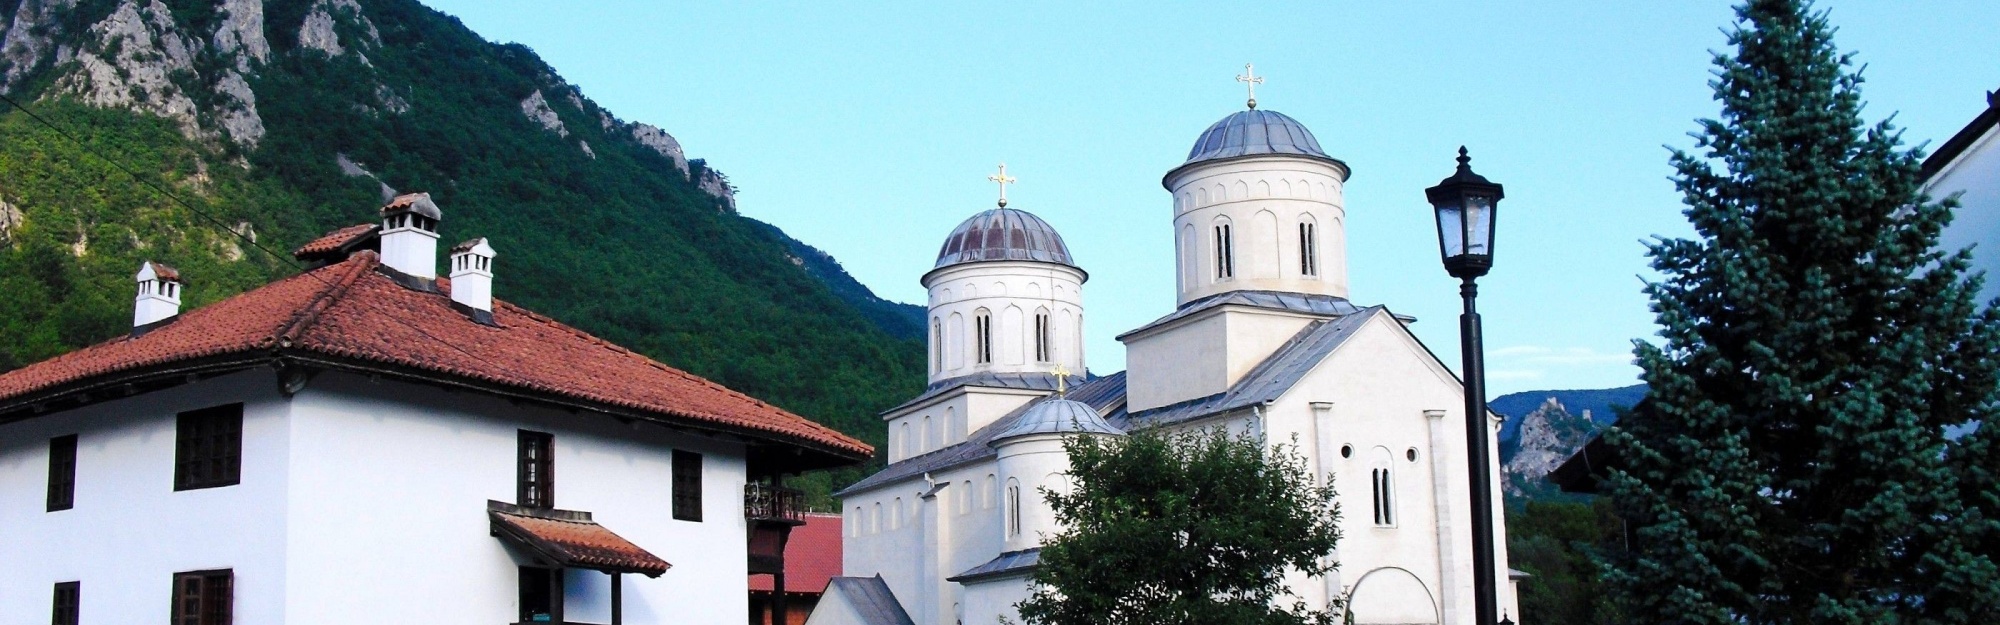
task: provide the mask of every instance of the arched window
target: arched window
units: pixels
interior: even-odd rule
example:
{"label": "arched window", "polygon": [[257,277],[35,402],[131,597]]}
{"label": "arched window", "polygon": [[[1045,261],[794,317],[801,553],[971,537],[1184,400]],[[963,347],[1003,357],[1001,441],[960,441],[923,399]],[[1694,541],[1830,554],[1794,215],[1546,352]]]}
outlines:
{"label": "arched window", "polygon": [[1391,469],[1383,466],[1371,470],[1374,517],[1375,525],[1387,527],[1395,525],[1395,518],[1393,488],[1393,478]]}
{"label": "arched window", "polygon": [[1039,309],[1035,315],[1034,328],[1036,361],[1041,362],[1047,362],[1054,359],[1053,354],[1052,329],[1048,309]]}
{"label": "arched window", "polygon": [[934,316],[931,321],[931,348],[932,372],[939,372],[943,369],[944,361],[944,342],[942,332],[942,323]]}
{"label": "arched window", "polygon": [[863,522],[865,518],[863,510],[860,506],[854,506],[846,522],[849,526],[849,536],[860,536],[863,528]]}
{"label": "arched window", "polygon": [[992,362],[993,352],[992,319],[989,311],[980,308],[975,314],[974,328],[975,332],[974,350],[977,364],[987,364]]}
{"label": "arched window", "polygon": [[1317,277],[1317,251],[1316,224],[1309,221],[1303,221],[1299,224],[1300,272],[1302,276],[1311,277]]}
{"label": "arched window", "polygon": [[873,511],[870,524],[870,534],[882,532],[883,516],[882,506],[880,502],[873,503]]}
{"label": "arched window", "polygon": [[961,514],[969,513],[972,508],[973,490],[973,483],[969,480],[965,480],[960,485],[961,492],[958,498],[958,512]]}
{"label": "arched window", "polygon": [[903,516],[904,512],[902,498],[899,497],[894,499],[894,506],[893,511],[890,517],[890,529],[893,530],[900,528],[903,521]]}
{"label": "arched window", "polygon": [[1006,536],[1011,537],[1018,536],[1021,532],[1020,486],[1017,480],[1011,478],[1007,481],[1006,494]]}
{"label": "arched window", "polygon": [[916,446],[915,441],[911,434],[911,427],[908,421],[903,421],[899,426],[898,431],[899,437],[901,444],[901,454],[898,459],[906,459],[915,455],[914,450]]}
{"label": "arched window", "polygon": [[1222,221],[1214,226],[1215,279],[1220,280],[1232,278],[1234,273],[1233,237],[1230,224]]}
{"label": "arched window", "polygon": [[938,433],[934,425],[930,415],[924,415],[922,423],[923,438],[919,453],[926,453],[940,447],[939,442],[936,437]]}
{"label": "arched window", "polygon": [[985,478],[981,491],[981,509],[991,509],[994,503],[995,487],[995,475],[989,473]]}

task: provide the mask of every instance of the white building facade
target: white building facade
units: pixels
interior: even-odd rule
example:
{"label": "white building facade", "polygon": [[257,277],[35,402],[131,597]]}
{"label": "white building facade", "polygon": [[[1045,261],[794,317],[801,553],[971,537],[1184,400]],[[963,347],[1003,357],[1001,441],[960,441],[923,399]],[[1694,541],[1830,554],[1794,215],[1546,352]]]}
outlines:
{"label": "white building facade", "polygon": [[[748,502],[781,489],[769,483],[776,474],[858,461],[872,451],[857,441],[491,298],[490,289],[453,299],[450,285],[381,261],[397,243],[365,228],[300,249],[300,257],[323,266],[199,310],[138,317],[133,334],[0,376],[0,516],[1,604],[0,623],[117,623],[155,622],[170,612],[176,625],[380,621],[485,624],[544,621],[744,624],[754,534],[792,521]],[[493,248],[480,239],[453,254],[459,274],[475,267],[491,287]],[[180,287],[178,274],[149,262],[140,275],[139,307],[157,306],[163,280]],[[605,379],[623,378],[632,388],[606,386]],[[435,237],[406,237],[431,248]]]}
{"label": "white building facade", "polygon": [[[1021,622],[1014,606],[1027,597],[1041,544],[1060,529],[1039,492],[1072,488],[1061,440],[1072,435],[1119,437],[1132,430],[1220,428],[1257,433],[1274,446],[1295,442],[1314,473],[1336,480],[1343,532],[1335,574],[1291,578],[1290,593],[1316,606],[1342,597],[1353,623],[1470,625],[1473,619],[1470,500],[1462,388],[1458,379],[1404,327],[1413,320],[1348,301],[1343,194],[1349,166],[1325,154],[1305,126],[1279,113],[1251,109],[1228,116],[1202,135],[1184,164],[1165,175],[1175,233],[1177,311],[1118,337],[1127,346],[1127,372],[1068,381],[1054,371],[1082,372],[1083,353],[1058,353],[1054,360],[1012,359],[1004,348],[993,362],[977,361],[980,326],[958,330],[969,310],[1032,309],[1049,291],[1027,297],[1014,285],[1031,278],[1066,289],[1050,310],[1075,310],[1080,341],[1083,273],[1047,223],[1020,210],[996,227],[993,210],[974,217],[953,232],[924,283],[931,291],[931,384],[923,394],[884,414],[891,428],[890,466],[839,493],[846,514],[845,575],[828,595],[853,594],[843,605],[890,605],[896,609],[846,609],[813,615],[813,625],[878,624],[952,625]],[[1502,607],[1515,622],[1533,623],[1519,612],[1513,584],[1502,584]],[[1499,562],[1506,563],[1504,522],[1495,531]],[[1009,345],[1020,340],[1003,320],[996,335]]]}
{"label": "white building facade", "polygon": [[1973,247],[1973,270],[1986,272],[1987,280],[1977,300],[1982,304],[2000,296],[2000,92],[1987,92],[1986,97],[1987,108],[1964,128],[1943,143],[1922,165],[1926,180],[1924,190],[1935,199],[1956,198],[1959,203],[1953,222],[1940,236],[1940,249],[1951,252]]}

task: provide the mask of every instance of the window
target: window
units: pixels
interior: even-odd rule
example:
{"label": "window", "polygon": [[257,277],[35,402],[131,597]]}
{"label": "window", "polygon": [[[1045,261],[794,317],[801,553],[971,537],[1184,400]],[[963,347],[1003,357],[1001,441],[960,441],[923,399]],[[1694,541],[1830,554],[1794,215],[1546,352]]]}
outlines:
{"label": "window", "polygon": [[702,522],[702,454],[681,450],[674,450],[672,458],[672,476],[673,494],[672,498],[673,518],[677,520]]}
{"label": "window", "polygon": [[992,327],[990,313],[982,309],[975,314],[975,341],[976,363],[985,364],[992,362]]}
{"label": "window", "polygon": [[174,575],[173,610],[173,625],[229,625],[232,619],[233,587],[233,575],[231,570],[212,570],[178,573]]}
{"label": "window", "polygon": [[560,611],[563,594],[563,577],[559,569],[522,566],[518,568],[520,623],[553,622]]}
{"label": "window", "polygon": [[78,625],[80,609],[80,582],[73,581],[54,584],[54,593],[52,605],[52,625]]}
{"label": "window", "polygon": [[1392,526],[1394,522],[1392,483],[1392,478],[1390,470],[1386,468],[1378,468],[1371,471],[1373,492],[1374,516],[1375,524],[1379,526]]}
{"label": "window", "polygon": [[243,404],[222,406],[180,413],[177,419],[175,491],[238,485],[240,479],[241,440]]}
{"label": "window", "polygon": [[1302,276],[1312,277],[1317,275],[1316,238],[1316,226],[1312,223],[1300,223],[1299,228],[1300,254],[1300,271]]}
{"label": "window", "polygon": [[72,509],[74,502],[78,435],[68,435],[50,439],[50,446],[47,497],[47,512]]}
{"label": "window", "polygon": [[534,508],[553,508],[553,456],[552,435],[545,433],[521,430],[519,434],[517,477],[517,505]]}
{"label": "window", "polygon": [[894,503],[892,513],[889,522],[889,529],[893,530],[898,529],[902,526],[904,513],[903,499],[899,497],[894,499]]}
{"label": "window", "polygon": [[1216,279],[1221,280],[1233,277],[1233,245],[1230,224],[1222,223],[1214,226],[1215,244],[1215,261]]}
{"label": "window", "polygon": [[944,367],[944,345],[941,322],[934,317],[931,322],[931,347],[932,369],[933,373],[941,371]]}
{"label": "window", "polygon": [[1037,311],[1035,318],[1035,330],[1036,360],[1042,362],[1052,361],[1052,348],[1050,318],[1047,310]]}
{"label": "window", "polygon": [[880,502],[873,503],[873,512],[870,522],[870,534],[882,532],[882,521],[883,517],[882,506]]}
{"label": "window", "polygon": [[1011,537],[1019,535],[1021,531],[1020,486],[1014,478],[1010,478],[1007,483],[1006,494],[1006,524],[1007,536]]}
{"label": "window", "polygon": [[985,479],[982,486],[981,495],[981,509],[992,509],[995,499],[995,475],[989,474]]}

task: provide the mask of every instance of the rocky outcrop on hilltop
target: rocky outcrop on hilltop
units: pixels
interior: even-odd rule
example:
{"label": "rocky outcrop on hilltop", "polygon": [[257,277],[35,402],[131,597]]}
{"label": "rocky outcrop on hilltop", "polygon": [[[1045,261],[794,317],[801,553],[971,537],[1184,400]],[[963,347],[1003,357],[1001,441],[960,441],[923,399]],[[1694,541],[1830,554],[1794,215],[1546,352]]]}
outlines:
{"label": "rocky outcrop on hilltop", "polygon": [[1506,477],[1504,488],[1509,496],[1532,496],[1549,490],[1547,475],[1579,450],[1600,430],[1601,426],[1593,422],[1591,411],[1585,410],[1580,415],[1572,414],[1556,397],[1549,397],[1542,405],[1521,418],[1518,446],[1504,466]]}

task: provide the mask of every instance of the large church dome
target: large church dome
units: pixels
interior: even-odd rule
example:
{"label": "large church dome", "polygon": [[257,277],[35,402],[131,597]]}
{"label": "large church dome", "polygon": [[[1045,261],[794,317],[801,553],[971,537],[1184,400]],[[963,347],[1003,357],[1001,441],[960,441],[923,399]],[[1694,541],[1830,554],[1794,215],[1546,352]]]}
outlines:
{"label": "large church dome", "polygon": [[1243,156],[1270,154],[1299,155],[1334,160],[1323,151],[1314,136],[1299,122],[1283,114],[1274,111],[1251,109],[1232,114],[1210,126],[1200,137],[1191,150],[1185,164]]}
{"label": "large church dome", "polygon": [[961,223],[947,238],[939,253],[934,269],[966,263],[986,261],[1039,261],[1076,266],[1060,235],[1048,223],[1028,212],[1009,208],[996,208],[975,215]]}

